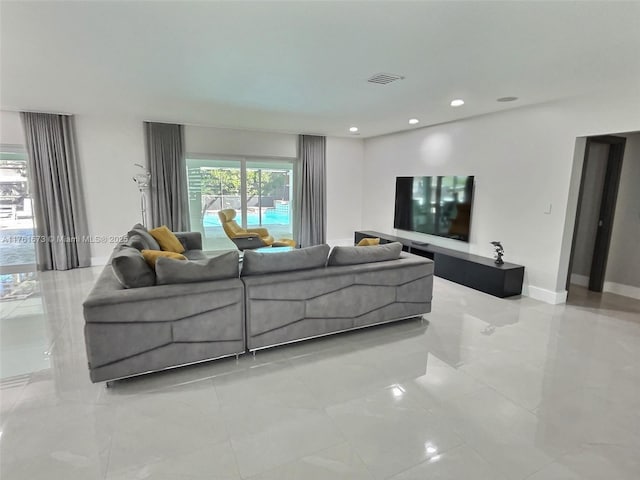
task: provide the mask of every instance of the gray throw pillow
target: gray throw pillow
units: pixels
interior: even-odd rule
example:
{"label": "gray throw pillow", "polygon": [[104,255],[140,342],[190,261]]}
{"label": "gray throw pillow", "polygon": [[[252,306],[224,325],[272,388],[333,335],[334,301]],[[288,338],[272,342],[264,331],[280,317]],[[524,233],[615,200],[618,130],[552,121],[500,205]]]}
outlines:
{"label": "gray throw pillow", "polygon": [[266,253],[249,250],[244,250],[244,255],[241,276],[255,275],[269,273],[292,271],[325,267],[328,253],[330,249],[329,245],[325,244],[282,252]]}
{"label": "gray throw pillow", "polygon": [[145,227],[140,224],[136,224],[127,234],[129,239],[133,236],[137,235],[137,236],[141,237],[144,247],[143,249],[154,250],[162,250],[158,243],[148,231]]}
{"label": "gray throw pillow", "polygon": [[127,246],[120,246],[118,251],[114,253],[111,260],[111,264],[114,274],[123,287],[128,288],[135,288],[151,286],[155,284],[155,274],[153,270],[147,263],[139,250],[133,247]]}
{"label": "gray throw pillow", "polygon": [[402,244],[398,242],[386,243],[388,244],[369,246],[353,246],[343,247],[337,246],[333,248],[329,257],[328,262],[328,266],[343,266],[394,260],[398,259],[402,251]]}
{"label": "gray throw pillow", "polygon": [[161,257],[157,259],[155,269],[157,284],[164,284],[187,283],[209,281],[233,278],[239,278],[239,255],[238,251],[233,251],[218,256],[209,258],[205,260],[189,260],[187,261]]}

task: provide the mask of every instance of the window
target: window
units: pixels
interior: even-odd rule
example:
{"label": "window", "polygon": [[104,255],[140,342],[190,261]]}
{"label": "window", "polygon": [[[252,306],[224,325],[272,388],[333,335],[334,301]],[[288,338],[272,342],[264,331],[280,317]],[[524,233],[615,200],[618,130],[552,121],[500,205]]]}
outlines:
{"label": "window", "polygon": [[34,238],[34,224],[32,200],[30,194],[27,172],[27,157],[24,148],[20,146],[0,145],[0,300],[9,300],[29,297],[38,287],[34,280],[36,258]]}
{"label": "window", "polygon": [[293,238],[292,215],[293,179],[293,160],[277,160],[254,158],[187,158],[187,167],[191,229],[203,233],[203,248],[210,251],[217,250],[235,249],[235,245],[230,241],[223,231],[218,215],[219,210],[232,207],[237,213],[236,222],[245,228],[261,226],[267,228],[274,238]]}

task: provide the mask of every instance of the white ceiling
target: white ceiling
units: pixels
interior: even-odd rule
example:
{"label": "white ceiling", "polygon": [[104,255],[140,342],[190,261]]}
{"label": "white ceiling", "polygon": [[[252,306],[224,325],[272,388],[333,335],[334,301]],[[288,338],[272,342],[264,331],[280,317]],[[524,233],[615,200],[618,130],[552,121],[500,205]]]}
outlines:
{"label": "white ceiling", "polygon": [[[5,108],[85,114],[98,112],[133,115],[149,120],[298,133],[349,135],[348,127],[358,125],[362,138],[411,128],[406,121],[412,116],[422,120],[418,127],[506,109],[605,90],[624,91],[624,86],[640,81],[640,2],[613,3],[609,2],[301,2],[1,2],[1,64],[0,107]],[[367,83],[366,78],[379,72],[399,73],[407,78],[385,86]],[[467,103],[456,110],[448,105],[453,98],[463,98]],[[519,101],[500,105],[495,98],[514,95]]]}

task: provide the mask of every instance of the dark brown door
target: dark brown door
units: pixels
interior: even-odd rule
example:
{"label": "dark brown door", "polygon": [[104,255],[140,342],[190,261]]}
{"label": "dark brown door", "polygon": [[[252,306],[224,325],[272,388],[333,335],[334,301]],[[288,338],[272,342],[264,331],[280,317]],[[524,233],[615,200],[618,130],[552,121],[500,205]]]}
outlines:
{"label": "dark brown door", "polygon": [[622,137],[606,136],[604,137],[593,137],[588,140],[603,143],[608,143],[610,147],[608,156],[598,224],[589,281],[589,290],[602,293],[613,226],[614,216],[626,139]]}
{"label": "dark brown door", "polygon": [[594,143],[608,145],[609,149],[606,161],[605,177],[602,186],[602,193],[590,271],[588,288],[593,291],[602,292],[603,288],[614,218],[615,209],[624,153],[626,138],[606,135],[608,136],[596,136],[587,138],[583,168],[580,188],[572,248],[567,283],[567,289],[569,289],[578,232],[578,226],[582,204],[585,195],[592,195],[596,192],[585,192],[585,175],[591,147]]}

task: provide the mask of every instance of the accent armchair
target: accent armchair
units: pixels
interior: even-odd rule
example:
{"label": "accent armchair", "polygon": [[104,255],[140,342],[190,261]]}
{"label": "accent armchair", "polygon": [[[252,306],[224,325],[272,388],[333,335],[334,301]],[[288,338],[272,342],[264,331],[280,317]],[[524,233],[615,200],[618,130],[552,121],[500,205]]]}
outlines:
{"label": "accent armchair", "polygon": [[286,246],[295,247],[296,243],[294,240],[285,238],[275,241],[266,228],[260,227],[249,228],[245,229],[238,225],[235,220],[236,212],[234,209],[224,209],[217,212],[225,233],[236,246],[240,250],[253,249],[270,246],[279,247]]}

